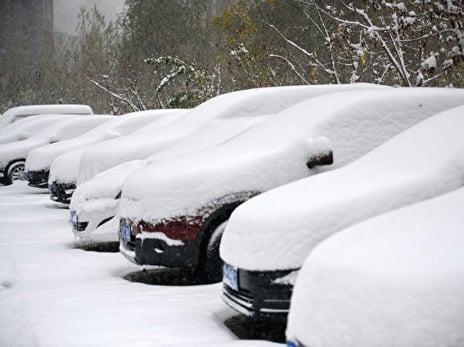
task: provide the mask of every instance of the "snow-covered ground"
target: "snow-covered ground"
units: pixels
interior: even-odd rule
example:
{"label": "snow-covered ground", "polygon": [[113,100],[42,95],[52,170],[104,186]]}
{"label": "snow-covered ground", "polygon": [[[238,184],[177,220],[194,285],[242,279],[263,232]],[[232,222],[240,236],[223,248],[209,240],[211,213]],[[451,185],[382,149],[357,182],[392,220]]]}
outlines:
{"label": "snow-covered ground", "polygon": [[271,342],[255,340],[241,340],[234,334],[231,322],[235,313],[224,305],[220,298],[222,284],[177,286],[153,285],[128,281],[125,276],[141,269],[132,265],[117,253],[104,253],[72,248],[73,238],[68,220],[68,210],[60,208],[53,204],[45,192],[28,187],[25,182],[16,181],[12,186],[0,187],[0,346],[194,346],[280,346]]}

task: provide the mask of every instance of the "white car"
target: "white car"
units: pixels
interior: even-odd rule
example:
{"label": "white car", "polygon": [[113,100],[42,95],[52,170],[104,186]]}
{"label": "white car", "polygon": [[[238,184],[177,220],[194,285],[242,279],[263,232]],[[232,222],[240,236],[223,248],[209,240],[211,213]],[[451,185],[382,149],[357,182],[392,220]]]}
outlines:
{"label": "white car", "polygon": [[119,212],[121,217],[120,250],[128,259],[142,265],[158,265],[170,267],[185,267],[195,269],[198,277],[216,281],[222,277],[222,268],[218,252],[218,248],[225,223],[235,208],[245,201],[272,188],[330,169],[319,165],[330,164],[334,154],[334,168],[341,167],[369,151],[401,131],[442,110],[464,102],[464,90],[422,88],[388,89],[348,91],[311,98],[286,109],[221,145],[190,155],[163,160],[128,177],[123,186]]}
{"label": "white car", "polygon": [[[154,110],[156,111],[148,111],[136,112],[113,117],[111,121],[105,123],[77,137],[56,143],[50,144],[33,150],[28,154],[25,165],[26,175],[30,186],[46,188],[48,184],[48,177],[52,161],[59,155],[74,149],[87,147],[93,144],[102,145],[103,141],[127,135],[174,111]],[[80,158],[71,158],[77,162]]]}
{"label": "white car", "polygon": [[[115,159],[121,161],[125,158],[135,157],[137,153],[156,153],[148,159],[129,162],[123,164],[79,185],[76,191],[77,196],[72,199],[70,209],[74,232],[78,242],[111,242],[118,241],[117,233],[119,226],[112,228],[108,225],[103,228],[98,228],[115,216],[118,208],[122,185],[126,177],[132,173],[142,168],[153,164],[160,160],[209,148],[237,136],[248,128],[274,115],[262,113],[266,110],[275,113],[303,99],[347,89],[364,89],[377,87],[367,84],[356,84],[358,85],[283,87],[255,89],[226,94],[212,99],[187,113],[179,120],[158,132],[154,135],[149,133],[149,139],[127,137],[104,147],[92,149],[90,158],[95,158],[98,152],[107,166],[115,163]],[[120,147],[123,139],[125,150],[123,154],[114,155],[115,149]],[[57,181],[66,182],[64,175],[60,174]],[[99,172],[99,169],[88,170],[81,169],[85,171]],[[64,169],[67,165],[63,161],[60,166]],[[83,167],[89,164],[81,163]]]}
{"label": "white car", "polygon": [[69,139],[80,135],[101,124],[115,118],[112,116],[105,116],[92,115],[86,116],[72,117],[71,119],[61,120],[60,121],[48,126],[33,136],[25,140],[12,142],[0,145],[0,182],[4,184],[11,184],[13,180],[22,179],[23,177],[24,165],[27,155],[34,149],[44,145]]}
{"label": "white car", "polygon": [[43,115],[31,116],[17,121],[6,126],[0,129],[0,144],[11,142],[20,141],[27,139],[35,134],[44,128],[60,120],[66,119],[71,117],[75,117],[75,115],[49,115],[45,114]]}
{"label": "white car", "polygon": [[[225,231],[220,253],[225,264],[223,298],[226,303],[239,312],[257,319],[285,320],[294,281],[305,259],[317,244],[338,231],[371,217],[451,191],[464,185],[464,106],[459,106],[436,115],[405,131],[346,167],[306,179],[272,190],[246,203],[234,212]],[[434,102],[431,96],[429,102]]]}
{"label": "white car", "polygon": [[57,104],[55,105],[36,105],[22,106],[14,107],[9,109],[4,113],[0,117],[0,129],[20,119],[32,116],[43,114],[64,114],[85,115],[89,115],[94,114],[92,110],[88,105],[62,104]]}
{"label": "white car", "polygon": [[317,246],[306,260],[299,274],[292,297],[287,328],[287,346],[366,347],[408,347],[412,346],[431,347],[440,346],[455,347],[464,345],[464,253],[462,249],[464,242],[464,220],[462,208],[464,204],[464,187],[456,191],[373,218],[343,230]]}

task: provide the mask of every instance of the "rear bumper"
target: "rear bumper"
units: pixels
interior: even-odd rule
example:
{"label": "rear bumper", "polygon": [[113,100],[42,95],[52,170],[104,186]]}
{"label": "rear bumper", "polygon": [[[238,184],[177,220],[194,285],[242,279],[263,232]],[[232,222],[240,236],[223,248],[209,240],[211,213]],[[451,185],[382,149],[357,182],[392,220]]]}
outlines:
{"label": "rear bumper", "polygon": [[229,306],[238,312],[244,315],[257,320],[273,322],[286,322],[293,288],[291,284],[276,284],[274,281],[289,274],[294,270],[260,272],[237,269],[238,289],[234,289],[225,284],[223,286],[223,291],[222,300]]}
{"label": "rear bumper", "polygon": [[34,171],[28,171],[26,177],[29,182],[28,185],[33,187],[42,188],[48,188],[48,184],[49,170],[47,169],[44,170]]}
{"label": "rear bumper", "polygon": [[49,185],[50,197],[50,199],[56,202],[60,202],[65,204],[69,204],[71,200],[72,195],[75,191],[76,187],[75,183],[59,183],[55,181]]}

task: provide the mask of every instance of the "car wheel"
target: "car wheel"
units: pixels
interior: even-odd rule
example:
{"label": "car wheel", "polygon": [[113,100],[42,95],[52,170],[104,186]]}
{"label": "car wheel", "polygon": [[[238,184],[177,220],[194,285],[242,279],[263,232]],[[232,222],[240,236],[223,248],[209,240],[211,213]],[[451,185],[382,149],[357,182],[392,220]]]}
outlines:
{"label": "car wheel", "polygon": [[223,233],[227,223],[232,213],[243,201],[238,201],[224,205],[213,213],[211,215],[203,225],[200,232],[203,236],[200,251],[198,263],[194,273],[198,280],[204,283],[209,283],[220,282],[222,279],[223,263],[219,255],[219,248]]}
{"label": "car wheel", "polygon": [[10,164],[6,170],[7,174],[4,181],[6,185],[9,185],[13,183],[13,181],[18,180],[24,180],[23,175],[25,166],[25,162],[26,161],[22,160],[21,161],[17,161]]}
{"label": "car wheel", "polygon": [[197,278],[204,282],[210,283],[219,282],[222,280],[222,271],[223,263],[220,257],[219,252],[219,248],[223,233],[226,226],[228,219],[217,226],[212,232],[209,238],[203,255],[197,268],[196,273]]}

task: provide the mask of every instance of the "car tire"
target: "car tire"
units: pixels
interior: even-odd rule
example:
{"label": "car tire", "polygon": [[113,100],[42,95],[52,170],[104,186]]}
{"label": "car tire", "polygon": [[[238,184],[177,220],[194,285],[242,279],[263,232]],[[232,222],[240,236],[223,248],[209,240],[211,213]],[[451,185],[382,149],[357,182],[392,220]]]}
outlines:
{"label": "car tire", "polygon": [[223,233],[228,220],[226,220],[220,224],[213,230],[209,239],[204,253],[196,270],[196,276],[199,280],[203,282],[210,283],[220,282],[222,279],[222,271],[223,263],[220,257],[219,252],[219,248]]}
{"label": "car tire", "polygon": [[243,201],[238,201],[223,206],[214,212],[205,222],[202,227],[201,233],[203,237],[201,245],[198,263],[194,273],[197,279],[203,283],[211,283],[220,282],[222,279],[223,263],[219,254],[219,247],[226,224],[232,213]]}
{"label": "car tire", "polygon": [[23,176],[25,165],[25,161],[23,160],[20,160],[10,163],[6,170],[6,175],[4,179],[4,184],[6,185],[10,185],[16,180],[24,180]]}

